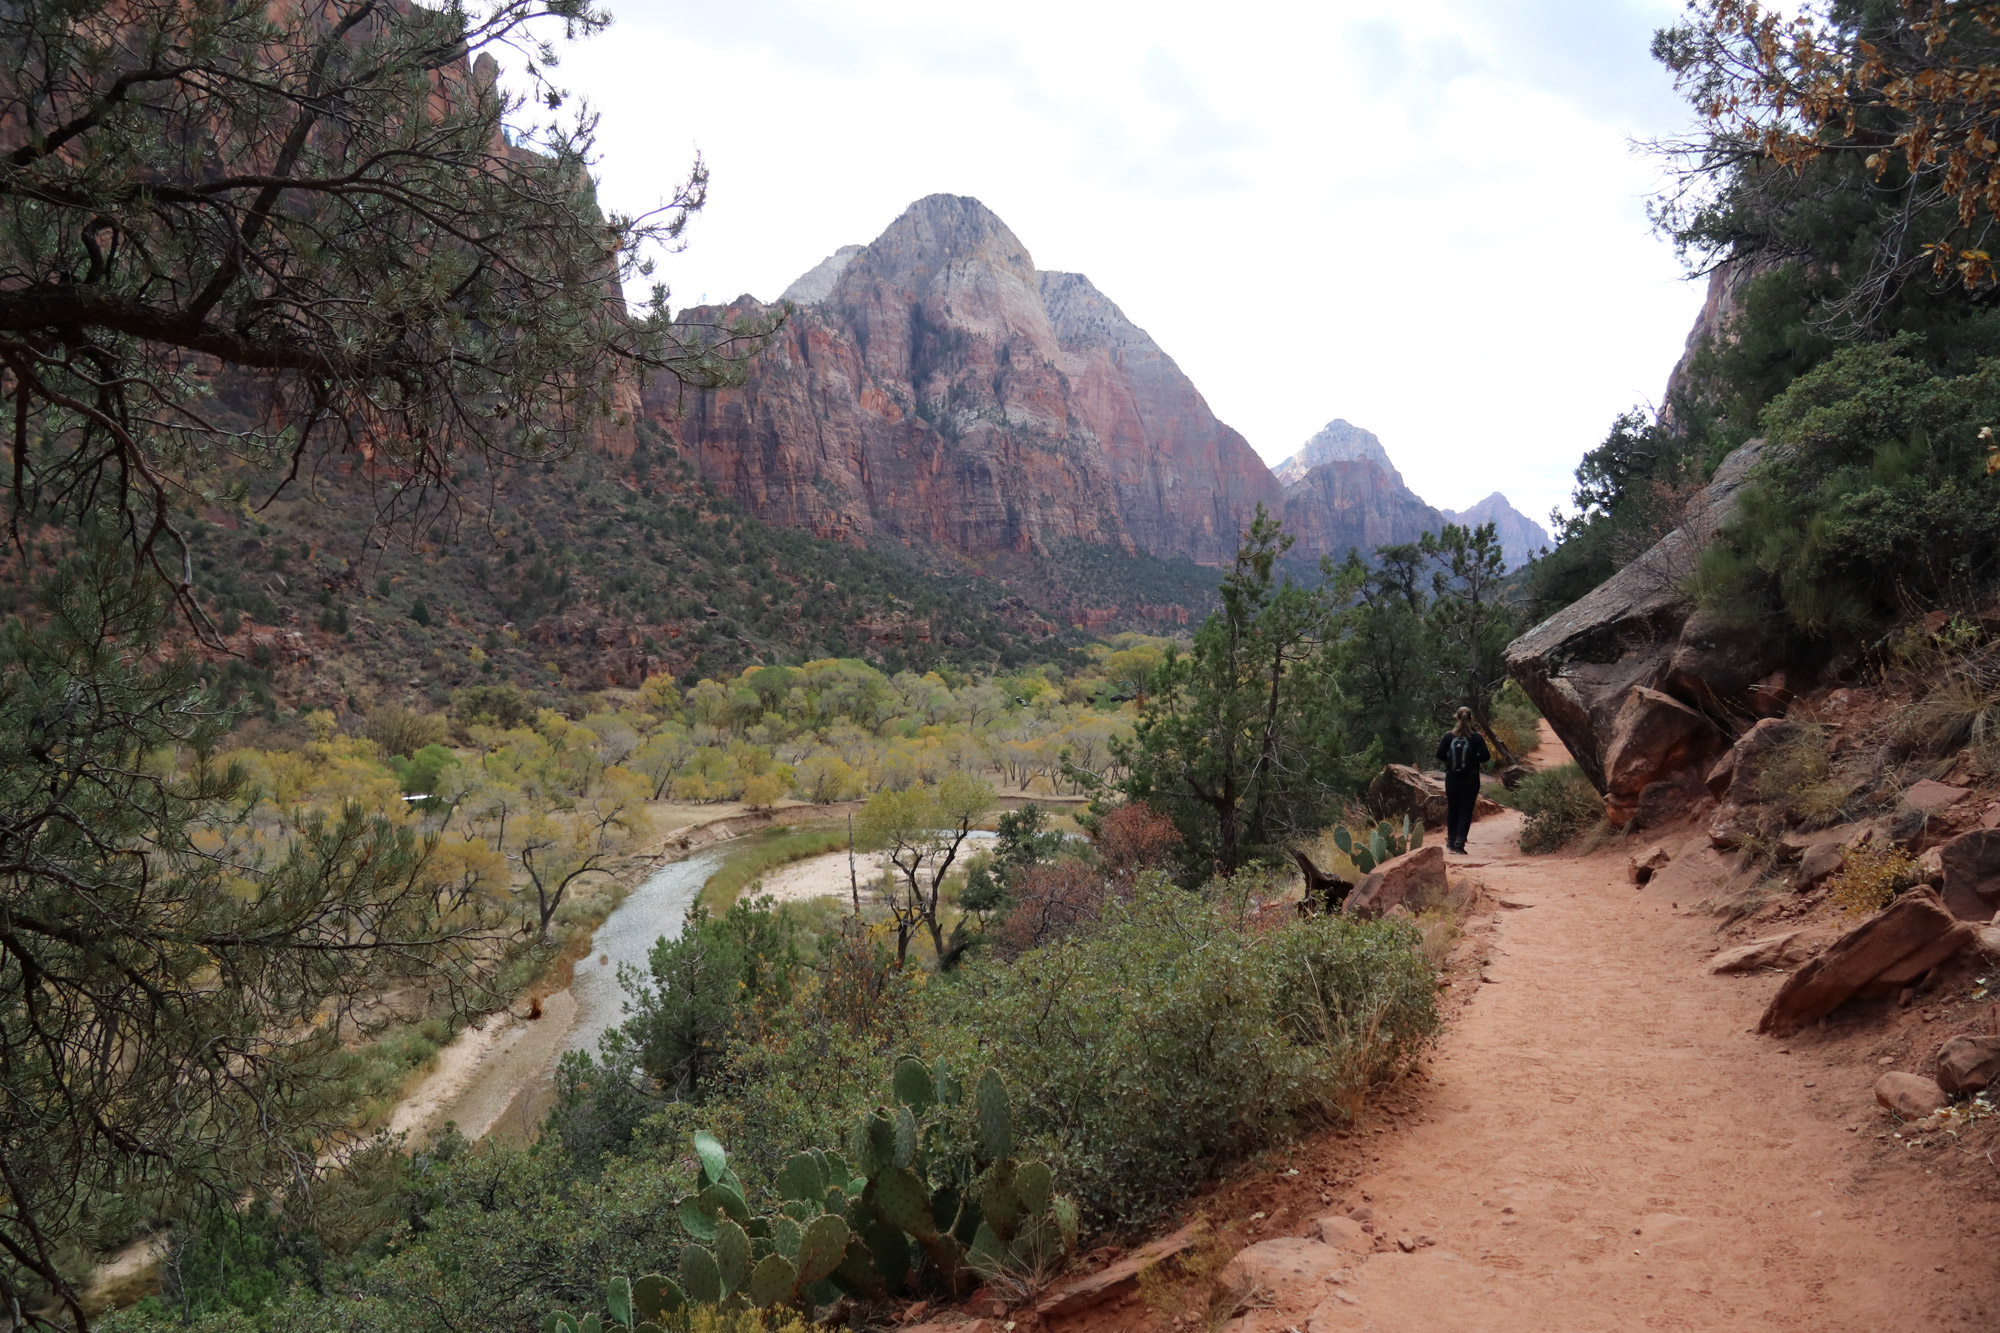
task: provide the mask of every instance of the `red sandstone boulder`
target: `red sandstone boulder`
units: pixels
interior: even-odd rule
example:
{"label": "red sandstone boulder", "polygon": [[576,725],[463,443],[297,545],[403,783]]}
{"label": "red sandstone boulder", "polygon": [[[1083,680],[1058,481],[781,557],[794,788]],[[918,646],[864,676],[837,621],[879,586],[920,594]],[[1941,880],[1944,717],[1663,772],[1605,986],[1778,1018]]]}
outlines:
{"label": "red sandstone boulder", "polygon": [[1793,931],[1763,938],[1716,954],[1710,961],[1708,971],[1718,975],[1793,966],[1810,956],[1812,944],[1803,931]]}
{"label": "red sandstone boulder", "polygon": [[1367,803],[1379,815],[1390,817],[1407,814],[1433,829],[1444,828],[1447,816],[1447,800],[1443,783],[1409,765],[1389,764],[1371,783],[1367,792]]}
{"label": "red sandstone boulder", "polygon": [[1672,853],[1664,843],[1655,843],[1644,852],[1632,858],[1629,864],[1629,875],[1634,884],[1644,885],[1659,871],[1667,867],[1672,862]]}
{"label": "red sandstone boulder", "polygon": [[1926,779],[1915,783],[1903,793],[1902,803],[1911,809],[1922,811],[1925,815],[1936,815],[1954,806],[1969,796],[1968,789]]}
{"label": "red sandstone boulder", "polygon": [[2000,1036],[1959,1035],[1947,1040],[1937,1054],[1937,1082],[1944,1092],[1955,1096],[1979,1092],[2000,1080]]}
{"label": "red sandstone boulder", "polygon": [[1879,1104],[1905,1121],[1920,1120],[1943,1108],[1950,1100],[1936,1081],[1919,1075],[1902,1072],[1892,1072],[1882,1076],[1875,1085],[1875,1095]]}
{"label": "red sandstone boulder", "polygon": [[1359,882],[1344,904],[1344,914],[1366,920],[1382,916],[1399,905],[1415,914],[1444,900],[1448,890],[1444,849],[1436,843],[1387,860]]}
{"label": "red sandstone boulder", "polygon": [[1631,691],[1615,715],[1605,761],[1607,820],[1617,827],[1628,823],[1636,810],[1640,794],[1648,784],[1671,777],[1694,764],[1706,760],[1722,747],[1723,739],[1719,730],[1707,717],[1661,691],[1640,687]]}
{"label": "red sandstone boulder", "polygon": [[1829,840],[1811,845],[1801,856],[1800,862],[1791,879],[1793,890],[1801,892],[1811,889],[1840,870],[1844,864],[1847,846],[1838,840]]}
{"label": "red sandstone boulder", "polygon": [[[1661,685],[1677,691],[1701,684],[1688,698],[1708,698],[1729,682],[1705,680],[1706,661],[1725,663],[1731,673],[1755,671],[1753,680],[1783,663],[1775,660],[1757,664],[1735,643],[1721,656],[1703,651],[1709,627],[1699,624],[1684,588],[1709,538],[1733,515],[1741,488],[1761,454],[1762,440],[1749,442],[1726,458],[1689,511],[1686,523],[1581,599],[1526,632],[1506,649],[1506,667],[1539,707],[1582,770],[1601,791],[1607,791],[1615,718],[1634,688]],[[1679,653],[1681,634],[1692,624],[1687,654]],[[1768,645],[1758,644],[1758,656],[1768,651]],[[1630,788],[1635,798],[1643,781]]]}
{"label": "red sandstone boulder", "polygon": [[1982,828],[1953,839],[1938,849],[1943,873],[1942,901],[1953,915],[1963,920],[1988,922],[2000,908],[2000,830]]}
{"label": "red sandstone boulder", "polygon": [[[1389,764],[1370,784],[1366,797],[1370,808],[1386,818],[1407,814],[1423,823],[1427,829],[1443,829],[1447,823],[1448,800],[1442,774],[1423,772],[1409,765]],[[1502,807],[1482,794],[1475,799],[1475,819],[1498,814]]]}
{"label": "red sandstone boulder", "polygon": [[1757,1030],[1783,1037],[1829,1014],[1841,1004],[1859,994],[1880,993],[1910,983],[1975,941],[1974,929],[1952,918],[1928,887],[1909,890],[1892,905],[1848,932],[1818,957],[1797,969],[1771,999]]}

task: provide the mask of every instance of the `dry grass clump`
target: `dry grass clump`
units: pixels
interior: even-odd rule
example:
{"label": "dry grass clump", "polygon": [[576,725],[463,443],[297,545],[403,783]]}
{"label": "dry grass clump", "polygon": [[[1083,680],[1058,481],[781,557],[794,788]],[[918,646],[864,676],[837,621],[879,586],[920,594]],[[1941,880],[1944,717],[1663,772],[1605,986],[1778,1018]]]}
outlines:
{"label": "dry grass clump", "polygon": [[1227,1290],[1216,1279],[1234,1255],[1237,1245],[1206,1223],[1200,1221],[1194,1244],[1177,1256],[1141,1269],[1137,1280],[1140,1297],[1164,1325],[1213,1331],[1228,1323],[1243,1306],[1242,1293]]}
{"label": "dry grass clump", "polygon": [[1948,755],[1970,747],[1979,763],[1990,770],[2000,766],[2000,693],[1982,670],[1957,670],[1900,713],[1893,733],[1897,748],[1906,754]]}
{"label": "dry grass clump", "polygon": [[1812,723],[1800,723],[1782,736],[1758,757],[1752,790],[1757,799],[1778,804],[1791,822],[1807,828],[1827,827],[1852,816],[1852,804],[1866,785],[1838,771],[1831,760],[1824,729]]}
{"label": "dry grass clump", "polygon": [[1485,887],[1477,881],[1461,882],[1450,889],[1443,900],[1419,912],[1416,919],[1419,936],[1419,950],[1434,971],[1443,972],[1458,941],[1463,937],[1464,927]]}
{"label": "dry grass clump", "polygon": [[1893,844],[1872,842],[1849,848],[1842,868],[1831,880],[1831,901],[1853,917],[1870,915],[1888,906],[1900,892],[1914,883],[1917,877],[1918,862]]}

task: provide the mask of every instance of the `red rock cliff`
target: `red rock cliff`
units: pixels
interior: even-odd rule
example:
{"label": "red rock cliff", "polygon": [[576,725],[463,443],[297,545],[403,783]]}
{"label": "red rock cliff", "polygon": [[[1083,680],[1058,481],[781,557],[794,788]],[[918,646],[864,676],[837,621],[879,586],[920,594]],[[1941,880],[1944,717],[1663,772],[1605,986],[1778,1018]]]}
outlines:
{"label": "red rock cliff", "polygon": [[[802,304],[775,344],[755,360],[746,386],[674,400],[663,390],[648,398],[647,411],[671,430],[706,479],[767,519],[832,536],[890,535],[966,553],[1039,552],[1072,540],[1225,563],[1259,500],[1277,511],[1283,498],[1269,471],[1239,434],[1217,420],[1191,382],[1151,339],[1080,275],[1038,272],[1024,246],[998,218],[975,200],[941,195],[919,200],[870,246],[838,252],[789,289]],[[732,310],[750,314],[766,309],[745,297]]]}

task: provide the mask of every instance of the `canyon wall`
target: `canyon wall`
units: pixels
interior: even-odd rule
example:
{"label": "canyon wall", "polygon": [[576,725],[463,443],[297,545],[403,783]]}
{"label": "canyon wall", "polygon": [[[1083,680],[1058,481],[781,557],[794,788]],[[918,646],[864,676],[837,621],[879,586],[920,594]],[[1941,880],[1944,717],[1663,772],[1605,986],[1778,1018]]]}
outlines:
{"label": "canyon wall", "polygon": [[[1176,362],[1084,275],[1038,270],[1023,243],[977,199],[935,194],[917,201],[868,246],[844,246],[786,288],[792,314],[740,387],[699,393],[656,384],[646,391],[642,411],[671,436],[709,484],[767,520],[854,542],[881,537],[956,553],[977,565],[1045,554],[1076,543],[1226,566],[1259,504],[1285,519],[1299,560],[1413,540],[1446,520],[1408,488],[1374,435],[1343,421],[1332,422],[1274,474],[1238,432],[1221,422]],[[730,305],[684,312],[690,324],[770,317],[777,309],[747,296]]]}

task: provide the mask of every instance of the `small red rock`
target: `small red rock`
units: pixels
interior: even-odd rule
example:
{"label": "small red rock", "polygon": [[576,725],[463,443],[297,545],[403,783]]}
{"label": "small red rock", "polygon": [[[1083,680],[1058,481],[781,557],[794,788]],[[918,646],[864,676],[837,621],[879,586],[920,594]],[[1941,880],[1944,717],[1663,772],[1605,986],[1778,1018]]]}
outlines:
{"label": "small red rock", "polygon": [[1904,1120],[1918,1120],[1934,1113],[1949,1103],[1949,1098],[1937,1082],[1924,1076],[1903,1072],[1892,1072],[1882,1076],[1876,1083],[1874,1091],[1878,1103]]}

